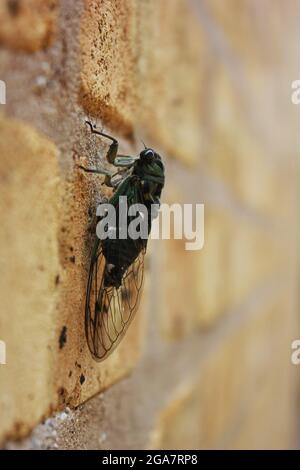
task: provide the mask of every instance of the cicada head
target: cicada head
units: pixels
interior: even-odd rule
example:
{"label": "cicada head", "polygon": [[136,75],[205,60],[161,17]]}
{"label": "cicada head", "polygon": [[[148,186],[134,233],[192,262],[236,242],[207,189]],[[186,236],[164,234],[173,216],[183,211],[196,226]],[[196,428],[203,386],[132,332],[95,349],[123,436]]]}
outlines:
{"label": "cicada head", "polygon": [[149,161],[153,160],[155,154],[154,150],[150,148],[145,148],[147,149],[142,150],[142,152],[140,152],[140,159],[143,161]]}
{"label": "cicada head", "polygon": [[140,152],[140,160],[143,162],[147,163],[157,159],[161,160],[161,158],[153,149],[149,148],[146,148]]}

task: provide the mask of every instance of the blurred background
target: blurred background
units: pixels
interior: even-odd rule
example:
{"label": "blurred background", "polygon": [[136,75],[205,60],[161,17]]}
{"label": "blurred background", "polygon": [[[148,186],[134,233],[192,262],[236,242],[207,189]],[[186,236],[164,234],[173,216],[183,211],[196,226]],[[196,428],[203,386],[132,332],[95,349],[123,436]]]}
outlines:
{"label": "blurred background", "polygon": [[[299,368],[297,351],[292,362],[292,342],[300,338],[298,290],[299,276],[299,138],[300,106],[292,103],[292,82],[300,79],[299,41],[300,1],[294,0],[0,0],[0,160],[0,274],[0,338],[3,357],[0,366],[0,439],[3,448],[46,449],[278,449],[299,447]],[[81,174],[75,164],[95,166],[105,155],[107,144],[89,133],[84,123],[86,117],[119,139],[121,153],[136,155],[142,149],[141,138],[161,154],[166,165],[166,183],[162,200],[166,203],[197,203],[205,205],[205,243],[200,251],[186,251],[185,240],[150,240],[147,254],[145,287],[139,312],[119,348],[105,361],[97,364],[91,357],[83,334],[85,293],[97,204],[105,194],[102,176]]]}

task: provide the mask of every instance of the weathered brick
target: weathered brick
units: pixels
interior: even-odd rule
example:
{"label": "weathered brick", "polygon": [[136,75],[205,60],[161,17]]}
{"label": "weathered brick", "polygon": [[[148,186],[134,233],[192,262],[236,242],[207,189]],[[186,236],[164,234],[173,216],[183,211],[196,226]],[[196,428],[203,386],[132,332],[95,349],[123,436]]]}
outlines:
{"label": "weathered brick", "polygon": [[229,269],[230,252],[232,229],[232,221],[229,214],[225,210],[213,208],[205,206],[205,240],[203,249],[195,255],[197,258],[197,265],[194,275],[195,289],[197,296],[196,304],[197,306],[197,323],[203,327],[211,325],[215,320],[218,317],[230,308],[229,296],[229,292],[228,288],[230,283],[227,270]]}
{"label": "weathered brick", "polygon": [[[73,179],[65,185],[63,212],[61,218],[60,253],[63,270],[60,287],[61,292],[59,305],[60,317],[57,327],[57,347],[63,326],[67,328],[67,340],[62,349],[57,348],[59,360],[55,375],[56,389],[64,391],[62,403],[76,406],[112,384],[129,373],[136,364],[141,352],[144,327],[143,311],[147,301],[147,282],[145,282],[141,306],[136,317],[118,348],[104,362],[98,363],[93,360],[87,346],[84,330],[84,322],[85,300],[88,270],[90,263],[90,256],[96,231],[95,217],[90,214],[95,214],[97,205],[103,192],[101,187],[102,177],[87,175],[76,168]],[[84,383],[80,383],[81,374],[85,377]]]}
{"label": "weathered brick", "polygon": [[[236,428],[231,437],[230,448],[234,450],[247,449],[288,449],[293,447],[296,427],[295,410],[295,397],[291,391],[291,381],[285,379],[280,381],[277,374],[275,382],[266,387],[257,394],[255,399],[248,405],[247,409],[237,421]],[[270,399],[275,390],[276,396],[274,399]]]}
{"label": "weathered brick", "polygon": [[[160,218],[160,235],[162,238],[163,230],[170,226],[170,239],[161,239],[153,241],[153,251],[152,256],[156,258],[155,264],[156,270],[155,275],[159,282],[157,295],[160,309],[159,320],[160,330],[163,337],[170,339],[179,339],[190,333],[195,327],[197,316],[197,292],[195,288],[198,254],[196,251],[190,251],[186,249],[187,240],[184,235],[183,228],[184,214],[181,212],[182,220],[180,225],[180,217],[176,220],[175,214],[178,206],[180,212],[183,208],[183,193],[182,188],[170,182],[165,188],[163,198],[163,203],[168,205],[170,211],[161,211]],[[182,233],[183,238],[175,238],[175,233],[178,229],[177,237]]]}
{"label": "weathered brick", "polygon": [[[277,163],[273,161],[271,156],[267,152],[267,148],[262,148],[249,136],[245,137],[244,141],[238,150],[239,156],[239,161],[236,182],[237,198],[245,203],[262,216],[271,217],[278,222],[286,217],[290,217],[290,212],[294,205],[294,189],[297,182],[293,179],[297,176],[292,174],[289,168],[283,161]],[[283,192],[281,188],[285,188]]]}
{"label": "weathered brick", "polygon": [[[239,101],[239,96],[236,92],[229,75],[224,67],[218,67],[213,78],[214,84],[211,95],[211,112],[212,118],[210,122],[208,138],[204,158],[208,168],[209,172],[222,181],[223,184],[229,187],[231,192],[237,193],[237,186],[238,172],[240,161],[240,149],[245,131],[242,127],[241,104]],[[241,136],[241,129],[243,133]]]}
{"label": "weathered brick", "polygon": [[94,115],[99,115],[114,128],[121,127],[123,131],[130,132],[134,113],[134,106],[136,102],[135,45],[136,38],[135,34],[136,8],[135,1],[124,2],[123,0],[114,1],[104,1],[86,0],[81,26],[81,32],[82,68],[81,72],[82,84],[82,100],[86,108]]}
{"label": "weathered brick", "polygon": [[[197,305],[195,301],[197,298],[197,293],[194,289],[195,285],[196,260],[194,252],[185,250],[185,240],[166,240],[162,242],[159,254],[159,274],[161,286],[160,307],[161,311],[160,320],[161,331],[163,336],[170,339],[178,339],[183,337],[193,331],[197,322]],[[162,270],[162,266],[174,267],[166,272]]]}
{"label": "weathered brick", "polygon": [[[51,438],[58,448],[144,446],[156,417],[151,446],[161,448],[234,448],[287,447],[293,444],[298,369],[290,364],[290,345],[300,327],[293,322],[297,316],[298,261],[297,256],[298,236],[296,232],[298,167],[289,165],[292,157],[297,155],[297,109],[290,102],[290,77],[297,73],[298,8],[296,0],[285,5],[281,0],[214,0],[193,2],[199,14],[197,25],[186,0],[143,1],[107,0],[63,1],[60,6],[58,43],[51,49],[31,55],[12,51],[37,51],[53,43],[57,9],[47,1],[2,1],[0,9],[3,70],[8,92],[6,109],[9,115],[35,122],[51,136],[53,142],[28,125],[10,119],[0,119],[2,167],[0,171],[1,187],[1,269],[0,294],[3,307],[0,314],[0,340],[7,340],[7,366],[0,365],[1,390],[0,403],[0,436],[22,436],[51,411],[78,404],[110,386],[135,368],[133,375],[62,421],[60,415],[40,428],[27,445],[46,447]],[[133,135],[160,149],[167,163],[166,194],[175,182],[180,189],[172,195],[171,202],[200,200],[205,204],[205,245],[201,252],[186,252],[183,239],[150,244],[146,260],[147,272],[143,302],[135,320],[118,349],[100,365],[91,359],[84,335],[84,309],[86,284],[94,227],[92,220],[96,204],[103,194],[102,178],[73,169],[72,156],[94,166],[96,155],[104,150],[104,143],[84,133],[82,103],[87,113],[99,118],[119,137],[127,137],[127,142],[122,141],[121,151],[132,150]],[[174,156],[186,165],[201,160],[192,172],[167,158]],[[297,286],[280,296],[280,282],[272,284],[273,279]],[[151,306],[147,331],[144,324],[148,302]],[[57,436],[51,424],[61,420]],[[23,82],[27,100],[19,99]],[[143,348],[142,365],[136,368]],[[36,90],[36,80],[44,90]]]}
{"label": "weathered brick", "polygon": [[[205,152],[205,159],[209,172],[225,184],[239,203],[244,205],[264,217],[273,217],[284,216],[294,197],[293,190],[295,185],[287,183],[293,176],[290,170],[291,161],[287,164],[276,154],[271,142],[266,134],[266,129],[261,129],[259,121],[255,122],[253,113],[246,113],[242,110],[245,105],[225,69],[221,67],[216,74],[211,99],[211,106],[213,118],[210,128],[210,132]],[[273,122],[274,129],[278,123],[274,123],[273,110],[266,107],[261,111],[260,116],[266,121]],[[259,100],[261,96],[257,93],[253,93],[253,100]],[[285,186],[285,192],[281,191],[281,186]]]}
{"label": "weathered brick", "polygon": [[294,384],[296,371],[290,366],[290,342],[293,331],[293,321],[286,321],[285,307],[289,292],[285,291],[279,295],[277,301],[262,305],[257,312],[231,334],[220,338],[206,358],[200,358],[200,378],[182,384],[158,417],[149,447],[159,449],[168,449],[252,448],[284,448],[293,445],[294,414],[297,406]]}
{"label": "weathered brick", "polygon": [[3,162],[1,172],[1,215],[2,219],[1,244],[1,272],[5,273],[1,280],[2,313],[0,317],[0,339],[7,343],[7,365],[1,367],[1,419],[0,439],[7,435],[15,437],[25,434],[43,417],[66,405],[78,405],[126,375],[136,364],[141,351],[144,326],[143,312],[147,296],[147,281],[144,286],[143,303],[125,338],[115,352],[103,363],[95,363],[88,350],[84,332],[84,308],[88,267],[90,262],[91,236],[89,231],[96,229],[89,220],[89,213],[96,208],[96,192],[100,194],[101,178],[87,176],[76,170],[73,179],[59,183],[57,160],[58,151],[53,143],[29,126],[12,119],[1,117],[1,144],[0,152]]}
{"label": "weathered brick", "polygon": [[[279,249],[280,245],[279,240],[273,239],[272,234],[260,227],[252,221],[238,216],[227,209],[207,204],[205,208],[205,219],[204,223],[205,239],[203,248],[199,251],[187,251],[185,246],[186,240],[165,240],[160,243],[160,250],[158,256],[158,270],[161,283],[161,295],[160,299],[162,315],[160,317],[162,332],[167,337],[177,339],[195,331],[194,328],[212,326],[217,319],[241,303],[263,282],[270,278],[283,267]],[[177,196],[172,199],[170,203],[179,202],[182,196],[177,192]]]}
{"label": "weathered brick", "polygon": [[1,277],[0,286],[1,294],[0,338],[6,342],[7,354],[7,365],[0,366],[1,388],[0,400],[1,416],[0,439],[7,434],[16,437],[25,433],[52,408],[54,392],[53,385],[53,373],[54,369],[53,348],[56,344],[55,325],[58,317],[56,279],[60,272],[59,256],[57,243],[59,186],[57,159],[57,150],[54,144],[29,126],[2,115],[0,119],[1,138],[0,143],[1,166],[0,170],[1,186],[0,211],[1,215]]}
{"label": "weathered brick", "polygon": [[148,3],[133,0],[126,2],[119,0],[119,2],[87,0],[81,24],[81,72],[82,86],[81,99],[87,110],[94,115],[102,117],[111,128],[129,134],[134,130],[140,131],[142,127],[145,135],[158,142],[163,149],[187,162],[195,161],[199,156],[201,142],[199,130],[200,103],[204,88],[203,79],[206,67],[200,68],[198,60],[205,57],[204,41],[186,5],[182,0]]}
{"label": "weathered brick", "polygon": [[[291,12],[295,12],[297,5],[293,1],[293,8],[289,5],[283,6],[281,1],[265,0],[262,2],[258,0],[230,0],[225,3],[220,0],[205,0],[206,9],[214,25],[223,37],[223,41],[240,63],[247,67],[247,70],[254,78],[258,67],[270,67],[277,63],[283,50],[282,45],[282,38],[279,39],[282,21],[286,20],[288,22],[291,18]],[[268,18],[268,28],[265,27],[265,21],[266,15]]]}
{"label": "weathered brick", "polygon": [[198,449],[201,436],[198,419],[200,411],[199,406],[200,406],[198,394],[194,392],[194,387],[190,384],[186,384],[181,387],[170,400],[165,409],[161,411],[157,424],[151,435],[149,443],[147,447],[151,449],[178,449],[182,450],[187,449]]}
{"label": "weathered brick", "polygon": [[57,4],[57,0],[8,0],[0,2],[0,20],[1,24],[0,35],[0,44],[13,49],[23,50],[29,52],[33,52],[39,49],[47,47],[52,43],[54,37],[56,26]]}
{"label": "weathered brick", "polygon": [[228,241],[227,249],[230,261],[224,269],[224,274],[227,278],[227,285],[228,301],[229,307],[236,307],[246,298],[260,286],[269,282],[281,272],[287,268],[288,264],[286,261],[284,252],[282,250],[281,242],[271,230],[267,230],[258,224],[253,224],[251,220],[231,218],[230,237]]}
{"label": "weathered brick", "polygon": [[197,255],[197,267],[195,277],[197,281],[197,309],[198,323],[200,327],[210,326],[221,316],[237,307],[261,285],[283,270],[287,264],[284,258],[284,250],[279,239],[274,238],[272,233],[247,218],[242,218],[225,208],[207,206],[205,212],[205,243],[203,249]]}
{"label": "weathered brick", "polygon": [[205,208],[205,216],[204,225],[205,239],[203,248],[199,251],[188,251],[185,246],[186,240],[164,240],[160,242],[160,250],[158,254],[158,271],[161,284],[160,294],[161,310],[160,321],[163,335],[169,338],[181,338],[197,329],[212,326],[218,318],[242,304],[260,284],[267,282],[289,264],[282,250],[281,240],[272,233],[250,219],[241,217],[227,209],[207,204]]}
{"label": "weathered brick", "polygon": [[187,2],[180,0],[167,0],[163,2],[158,0],[147,5],[140,2],[138,26],[138,92],[137,125],[142,125],[148,135],[155,141],[171,156],[176,157],[188,164],[200,161],[203,144],[202,126],[204,128],[205,118],[207,83],[209,79],[209,49],[207,40],[189,8]]}

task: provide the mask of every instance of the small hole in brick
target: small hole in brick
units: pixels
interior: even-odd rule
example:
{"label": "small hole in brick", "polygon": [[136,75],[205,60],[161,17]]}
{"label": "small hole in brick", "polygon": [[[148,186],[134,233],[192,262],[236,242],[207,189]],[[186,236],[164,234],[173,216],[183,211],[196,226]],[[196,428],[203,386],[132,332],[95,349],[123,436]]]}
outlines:
{"label": "small hole in brick", "polygon": [[66,401],[67,394],[67,390],[63,387],[60,387],[57,392],[58,393],[59,401],[60,404],[64,404]]}
{"label": "small hole in brick", "polygon": [[85,381],[85,377],[82,373],[80,376],[80,384],[82,385]]}
{"label": "small hole in brick", "polygon": [[68,327],[64,326],[63,327],[60,334],[59,341],[59,348],[62,349],[67,341],[67,328]]}
{"label": "small hole in brick", "polygon": [[54,1],[50,3],[49,6],[49,10],[52,11],[56,8],[56,2]]}
{"label": "small hole in brick", "polygon": [[72,370],[70,370],[68,375],[69,379],[72,375]]}
{"label": "small hole in brick", "polygon": [[7,8],[9,12],[9,13],[12,17],[16,17],[19,14],[20,10],[20,4],[19,0],[7,0]]}
{"label": "small hole in brick", "polygon": [[24,425],[20,422],[16,422],[14,425],[15,430],[18,435],[21,431],[23,426]]}
{"label": "small hole in brick", "polygon": [[71,262],[75,264],[75,256],[72,256],[69,258]]}
{"label": "small hole in brick", "polygon": [[60,276],[58,275],[56,275],[55,280],[55,285],[57,286],[60,282]]}

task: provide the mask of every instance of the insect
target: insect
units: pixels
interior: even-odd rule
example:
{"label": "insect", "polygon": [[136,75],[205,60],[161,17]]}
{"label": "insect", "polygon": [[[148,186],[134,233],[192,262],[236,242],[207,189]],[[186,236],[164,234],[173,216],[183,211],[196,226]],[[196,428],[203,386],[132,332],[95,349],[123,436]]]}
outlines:
{"label": "insect", "polygon": [[[120,196],[126,196],[128,208],[132,205],[137,203],[142,204],[146,207],[148,216],[148,236],[150,232],[152,220],[151,209],[154,204],[159,206],[161,194],[165,180],[164,166],[160,156],[153,149],[145,147],[140,153],[138,157],[118,154],[118,141],[113,137],[97,130],[90,122],[86,121],[92,133],[109,139],[111,143],[106,156],[107,161],[118,170],[114,173],[104,169],[92,169],[79,166],[84,172],[105,174],[104,184],[113,188],[113,194],[108,202],[114,207],[116,214],[115,238],[96,239],[92,251],[87,285],[85,311],[85,333],[89,349],[94,359],[98,361],[104,360],[118,345],[126,332],[138,308],[143,283],[144,271],[144,258],[147,246],[147,238],[139,237],[135,239],[128,237],[123,240],[117,227],[120,214]],[[126,212],[127,222],[131,221],[132,217]]]}

